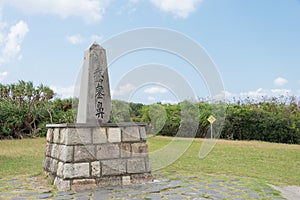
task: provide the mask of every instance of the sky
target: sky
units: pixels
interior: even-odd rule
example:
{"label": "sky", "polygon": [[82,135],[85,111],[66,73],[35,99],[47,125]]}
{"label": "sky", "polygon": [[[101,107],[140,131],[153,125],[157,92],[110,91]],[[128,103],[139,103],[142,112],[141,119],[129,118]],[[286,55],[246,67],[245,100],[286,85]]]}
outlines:
{"label": "sky", "polygon": [[[180,34],[185,36],[199,45],[203,49],[214,64],[221,78],[226,98],[239,97],[248,97],[255,98],[263,96],[294,95],[300,97],[300,0],[294,0],[120,0],[0,0],[0,83],[5,84],[15,83],[21,80],[32,81],[37,85],[41,83],[51,87],[60,98],[71,97],[75,95],[83,60],[84,51],[94,42],[105,44],[110,39],[132,30],[154,27]],[[122,95],[126,94],[126,100],[135,102],[150,103],[160,102],[171,103],[194,97],[202,98],[211,96],[210,88],[205,76],[195,73],[191,64],[178,55],[156,49],[142,49],[122,56],[113,63],[108,57],[110,82],[113,98],[118,99]],[[177,91],[169,87],[167,83],[158,81],[155,77],[146,71],[150,69],[166,81],[170,76],[183,78],[178,80],[180,86],[186,83],[193,89],[193,95],[180,96]],[[147,84],[136,81],[137,85],[132,84],[138,78],[149,81]]]}

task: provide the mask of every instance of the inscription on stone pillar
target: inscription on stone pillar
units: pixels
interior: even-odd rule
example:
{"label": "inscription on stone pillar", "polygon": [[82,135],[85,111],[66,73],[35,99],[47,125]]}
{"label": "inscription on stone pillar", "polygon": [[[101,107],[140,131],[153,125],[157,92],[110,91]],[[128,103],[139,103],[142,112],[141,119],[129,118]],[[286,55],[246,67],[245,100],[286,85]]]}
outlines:
{"label": "inscription on stone pillar", "polygon": [[95,43],[85,52],[84,64],[83,65],[81,82],[80,87],[80,91],[78,111],[77,118],[77,123],[109,123],[111,116],[111,100],[109,84],[109,80],[107,68],[106,54],[105,49]]}

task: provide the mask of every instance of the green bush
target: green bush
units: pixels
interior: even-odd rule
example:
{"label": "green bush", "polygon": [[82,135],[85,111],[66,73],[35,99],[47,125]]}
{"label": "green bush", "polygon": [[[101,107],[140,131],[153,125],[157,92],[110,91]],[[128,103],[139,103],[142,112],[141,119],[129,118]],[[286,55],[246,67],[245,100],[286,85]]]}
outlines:
{"label": "green bush", "polygon": [[[207,118],[212,114],[218,119],[213,125],[215,133],[224,139],[241,140],[256,140],[295,144],[300,144],[300,109],[299,104],[294,97],[283,99],[278,98],[266,99],[262,102],[257,103],[248,98],[243,101],[240,100],[234,103],[215,103],[201,102],[193,103],[186,101],[176,104],[163,104],[159,103],[150,105],[144,105],[140,103],[129,103],[117,100],[112,100],[112,122],[144,122],[148,123],[148,132],[151,134],[158,134],[166,136],[197,137],[203,138],[207,136],[209,131],[210,126]],[[54,92],[48,87],[41,85],[35,87],[32,82],[19,81],[17,84],[4,85],[0,85],[0,139],[7,138],[17,138],[41,136],[45,136],[47,130],[45,126],[50,123],[75,123],[76,109],[71,108],[78,103],[78,99],[54,99]],[[224,124],[220,121],[224,118]]]}
{"label": "green bush", "polygon": [[283,103],[269,102],[263,102],[265,103],[253,104],[246,104],[240,105],[234,104],[229,105],[225,122],[221,136],[221,138],[233,139],[242,140],[259,140],[264,141],[286,143],[295,144],[299,144],[300,135],[299,126],[300,128],[299,117],[299,106],[292,105],[288,105]]}
{"label": "green bush", "polygon": [[0,139],[7,138],[17,138],[41,136],[45,136],[46,132],[46,127],[44,126],[48,123],[61,123],[74,122],[74,117],[70,111],[72,107],[72,100],[53,100],[54,96],[54,92],[49,87],[42,85],[35,87],[32,82],[18,81],[20,82],[16,84],[4,85],[0,84]]}
{"label": "green bush", "polygon": [[[212,113],[218,120],[213,125],[215,133],[224,139],[241,140],[255,140],[295,144],[300,144],[300,109],[297,103],[293,102],[287,103],[283,103],[279,101],[267,100],[264,102],[258,103],[252,102],[248,99],[247,101],[234,103],[212,103],[202,102],[192,103],[185,101],[178,104],[161,104],[161,103],[149,105],[113,101],[113,115],[119,117],[113,117],[117,121],[127,121],[144,122],[148,123],[148,133],[166,136],[195,137],[203,138],[208,136],[210,125],[207,119]],[[224,123],[220,124],[221,118],[225,118]],[[194,127],[199,127],[195,131]],[[226,119],[224,115],[226,113]]]}

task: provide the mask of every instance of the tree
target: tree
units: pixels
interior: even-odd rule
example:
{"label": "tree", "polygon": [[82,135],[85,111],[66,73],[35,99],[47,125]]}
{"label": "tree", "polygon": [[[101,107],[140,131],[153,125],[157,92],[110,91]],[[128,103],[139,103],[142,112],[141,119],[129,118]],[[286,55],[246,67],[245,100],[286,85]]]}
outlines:
{"label": "tree", "polygon": [[45,135],[45,126],[47,123],[64,122],[70,122],[75,120],[70,111],[73,104],[65,100],[62,101],[68,103],[68,107],[62,110],[56,108],[53,100],[54,96],[54,92],[49,87],[42,85],[35,87],[32,82],[19,81],[17,84],[4,85],[0,84],[0,138],[22,138],[25,136],[33,137],[39,135]]}

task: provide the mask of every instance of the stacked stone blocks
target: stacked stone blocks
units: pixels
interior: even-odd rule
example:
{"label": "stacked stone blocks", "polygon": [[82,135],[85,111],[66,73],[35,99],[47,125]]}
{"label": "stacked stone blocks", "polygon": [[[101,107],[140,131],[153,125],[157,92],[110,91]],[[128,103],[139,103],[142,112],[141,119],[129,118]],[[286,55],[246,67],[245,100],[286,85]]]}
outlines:
{"label": "stacked stone blocks", "polygon": [[145,125],[129,124],[123,126],[119,124],[110,124],[106,126],[82,126],[66,124],[67,125],[48,125],[46,153],[44,161],[44,169],[52,179],[59,190],[84,189],[106,185],[124,185],[149,182],[152,181],[151,171],[149,163],[148,151],[148,147],[146,143],[146,136]]}

